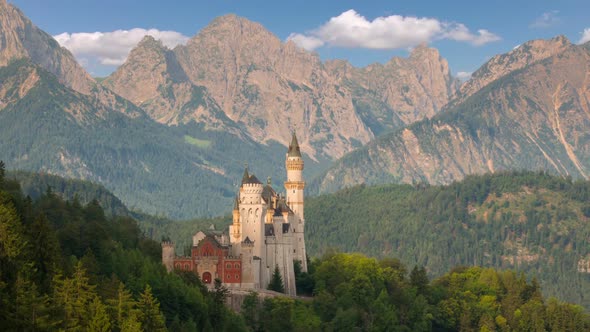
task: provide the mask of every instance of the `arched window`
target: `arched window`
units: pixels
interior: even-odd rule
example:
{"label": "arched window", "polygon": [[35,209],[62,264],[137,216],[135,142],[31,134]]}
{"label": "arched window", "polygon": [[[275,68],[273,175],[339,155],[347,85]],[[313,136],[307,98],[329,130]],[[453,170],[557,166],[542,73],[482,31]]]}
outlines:
{"label": "arched window", "polygon": [[236,269],[239,269],[240,268],[240,264],[238,263],[236,263],[235,266]]}
{"label": "arched window", "polygon": [[236,281],[237,280],[239,280],[239,276],[237,273],[235,276]]}
{"label": "arched window", "polygon": [[231,263],[227,263],[226,266],[227,269],[231,269],[232,266]]}
{"label": "arched window", "polygon": [[175,264],[176,269],[181,269],[181,265],[182,264],[179,263]]}
{"label": "arched window", "polygon": [[202,276],[202,279],[203,283],[208,284],[212,283],[211,282],[211,273],[209,272],[204,272]]}
{"label": "arched window", "polygon": [[190,269],[190,265],[189,264],[185,264],[185,270],[189,270]]}

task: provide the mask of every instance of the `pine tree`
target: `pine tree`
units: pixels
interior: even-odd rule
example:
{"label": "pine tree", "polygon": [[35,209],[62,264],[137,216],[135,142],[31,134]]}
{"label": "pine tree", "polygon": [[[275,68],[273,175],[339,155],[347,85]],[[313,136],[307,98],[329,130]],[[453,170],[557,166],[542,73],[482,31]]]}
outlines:
{"label": "pine tree", "polygon": [[43,330],[50,330],[53,326],[53,322],[49,314],[50,305],[48,296],[39,294],[37,285],[28,280],[21,275],[20,274],[15,284],[16,295],[15,308],[15,321],[20,330],[32,331]]}
{"label": "pine tree", "polygon": [[143,293],[140,295],[140,299],[138,303],[138,308],[140,313],[139,317],[139,321],[143,330],[147,332],[154,332],[167,331],[166,329],[164,317],[160,311],[159,306],[160,306],[158,300],[153,296],[151,287],[148,283]]}
{"label": "pine tree", "polygon": [[270,282],[267,289],[271,290],[282,293],[285,293],[283,281],[278,265],[276,265]]}
{"label": "pine tree", "polygon": [[30,249],[32,262],[35,269],[33,280],[40,285],[42,291],[49,291],[50,282],[56,272],[57,268],[61,262],[61,252],[58,239],[55,233],[45,215],[41,214],[34,219],[29,231],[31,240],[31,244]]}
{"label": "pine tree", "polygon": [[90,319],[88,325],[88,331],[97,332],[107,332],[111,331],[111,325],[109,317],[107,313],[106,307],[100,300],[98,296],[95,296],[91,304],[90,302],[89,309]]}
{"label": "pine tree", "polygon": [[54,278],[54,283],[55,287],[54,294],[54,298],[57,305],[61,308],[64,318],[63,327],[67,330],[76,330],[88,327],[91,316],[89,316],[90,306],[98,295],[95,290],[96,286],[89,284],[89,279],[80,261],[76,265],[72,278],[68,278],[62,279],[59,275]]}
{"label": "pine tree", "polygon": [[117,293],[116,298],[108,300],[107,301],[111,313],[116,326],[122,330],[124,324],[130,317],[137,320],[138,313],[136,308],[137,304],[135,300],[132,297],[131,293],[126,289],[124,284],[120,281]]}

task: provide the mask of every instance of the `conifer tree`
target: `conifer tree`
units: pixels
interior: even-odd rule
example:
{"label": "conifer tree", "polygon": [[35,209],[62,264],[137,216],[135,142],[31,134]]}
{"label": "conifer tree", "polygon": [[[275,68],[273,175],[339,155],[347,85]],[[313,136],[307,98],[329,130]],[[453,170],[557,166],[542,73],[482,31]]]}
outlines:
{"label": "conifer tree", "polygon": [[106,306],[101,302],[99,297],[95,296],[93,301],[89,304],[89,316],[88,331],[99,332],[107,332],[111,331],[111,325],[109,317],[107,313]]}
{"label": "conifer tree", "polygon": [[67,330],[76,330],[85,328],[89,325],[90,317],[89,316],[90,306],[97,295],[95,290],[96,286],[89,284],[89,279],[80,261],[76,265],[72,278],[68,278],[62,279],[59,275],[54,278],[54,283],[55,287],[54,294],[54,298],[56,303],[62,310],[64,317],[63,327]]}
{"label": "conifer tree", "polygon": [[57,237],[45,215],[41,214],[34,219],[29,231],[31,240],[30,250],[32,263],[35,269],[33,279],[40,286],[42,291],[46,292],[49,291],[50,282],[57,270],[61,260],[61,251]]}
{"label": "conifer tree", "polygon": [[120,281],[117,293],[116,298],[107,300],[108,305],[114,321],[117,327],[122,330],[125,322],[127,322],[129,318],[133,318],[136,322],[138,313],[136,308],[137,304],[136,302],[132,297],[131,293],[126,289],[124,284]]}
{"label": "conifer tree", "polygon": [[275,268],[270,282],[267,289],[271,290],[282,293],[285,293],[283,281],[278,265],[275,265]]}
{"label": "conifer tree", "polygon": [[38,291],[36,284],[32,283],[20,274],[15,284],[16,295],[15,306],[15,321],[19,330],[33,331],[42,330],[50,330],[53,326],[53,322],[49,314],[50,306],[48,295],[41,295]]}
{"label": "conifer tree", "polygon": [[138,303],[138,308],[140,313],[139,318],[141,325],[143,331],[150,332],[155,332],[166,331],[165,321],[160,309],[158,300],[153,296],[151,287],[148,283],[143,293],[140,295],[140,299]]}

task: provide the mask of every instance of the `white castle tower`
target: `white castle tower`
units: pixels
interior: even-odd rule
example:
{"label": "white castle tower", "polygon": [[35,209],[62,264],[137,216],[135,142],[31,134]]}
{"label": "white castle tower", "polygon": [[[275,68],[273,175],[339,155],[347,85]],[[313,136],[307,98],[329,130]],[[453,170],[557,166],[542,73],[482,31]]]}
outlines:
{"label": "white castle tower", "polygon": [[304,233],[305,224],[304,213],[304,193],[305,183],[303,179],[303,175],[304,163],[295,133],[293,133],[291,142],[286,155],[286,160],[287,180],[285,183],[287,205],[291,208],[295,216],[294,222],[291,226],[294,233],[294,259],[301,262],[303,272],[307,272],[307,264],[305,244]]}
{"label": "white castle tower", "polygon": [[162,261],[168,270],[177,269],[192,271],[200,277],[204,284],[211,286],[214,279],[220,279],[226,286],[244,289],[266,289],[275,270],[281,273],[285,294],[296,295],[296,285],[294,269],[294,261],[300,261],[304,272],[308,269],[307,265],[304,234],[304,186],[303,173],[304,164],[296,137],[294,133],[286,157],[286,167],[287,179],[285,183],[286,195],[279,194],[273,189],[269,178],[265,186],[245,168],[238,194],[234,202],[232,223],[227,233],[210,230],[197,232],[193,237],[193,244],[190,257],[175,256],[173,243],[162,242]]}

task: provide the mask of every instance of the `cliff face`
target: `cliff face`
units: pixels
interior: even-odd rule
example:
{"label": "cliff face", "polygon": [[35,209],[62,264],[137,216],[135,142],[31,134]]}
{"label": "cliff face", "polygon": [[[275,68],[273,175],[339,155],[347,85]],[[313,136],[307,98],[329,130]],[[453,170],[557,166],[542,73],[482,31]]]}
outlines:
{"label": "cliff face", "polygon": [[[233,15],[228,15],[216,19],[185,45],[169,50],[154,41],[138,45],[125,64],[105,81],[105,85],[147,110],[151,117],[164,124],[186,123],[194,120],[215,128],[239,128],[247,136],[258,142],[265,143],[275,140],[287,146],[291,130],[296,130],[304,152],[312,156],[334,159],[369,141],[384,130],[395,128],[435,114],[454,93],[447,64],[434,49],[418,47],[408,59],[395,58],[387,64],[358,69],[336,61],[322,63],[317,55],[299,48],[290,42],[283,43],[261,25]],[[194,112],[182,107],[191,99],[189,91],[194,88],[198,89],[203,98]]]}
{"label": "cliff face", "polygon": [[7,4],[5,0],[0,0],[0,7],[0,52],[0,66],[6,66],[11,60],[21,58],[29,58],[33,62],[55,75],[61,83],[77,91],[85,94],[89,94],[94,84],[94,80],[90,76],[76,61],[72,54],[67,50],[60,47],[58,43],[49,35],[35,26],[20,10],[11,5]]}
{"label": "cliff face", "polygon": [[54,75],[60,83],[80,93],[91,97],[91,101],[97,108],[106,107],[119,112],[129,117],[138,117],[145,116],[144,112],[135,106],[131,105],[111,91],[96,83],[94,79],[77,63],[74,57],[67,49],[63,48],[49,35],[37,27],[17,8],[11,5],[7,4],[5,0],[0,0],[0,66],[6,66],[17,59],[27,59],[36,65]]}
{"label": "cliff face", "polygon": [[[587,178],[590,174],[590,55],[588,48],[567,43],[561,52],[524,66],[501,77],[434,118],[416,123],[404,129],[380,138],[336,163],[314,186],[317,191],[334,190],[347,185],[362,183],[426,181],[432,183],[447,183],[461,178],[468,174],[509,169],[542,169],[559,174]],[[526,59],[519,59],[518,63],[524,63]]]}
{"label": "cliff face", "polygon": [[192,84],[179,64],[173,52],[150,36],[146,36],[130,53],[126,62],[104,81],[103,85],[139,106],[153,119],[161,123],[172,125],[194,121],[205,124],[207,128],[217,128],[221,126],[228,130],[232,128],[231,122],[221,110],[218,104],[211,97],[206,88]]}
{"label": "cliff face", "polygon": [[454,102],[457,103],[464,100],[490,83],[512,72],[523,68],[531,64],[558,54],[562,52],[572,44],[563,36],[559,36],[548,40],[533,40],[520,45],[511,51],[507,53],[495,56],[471,75],[473,76],[461,86],[459,96]]}

